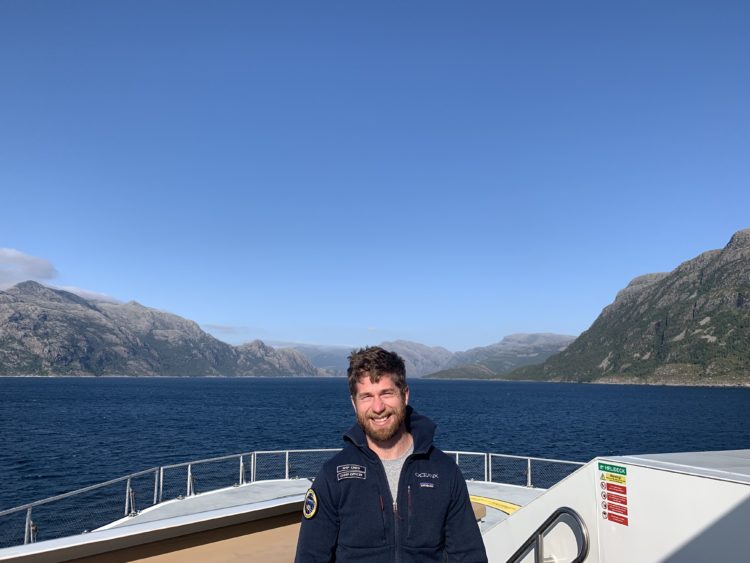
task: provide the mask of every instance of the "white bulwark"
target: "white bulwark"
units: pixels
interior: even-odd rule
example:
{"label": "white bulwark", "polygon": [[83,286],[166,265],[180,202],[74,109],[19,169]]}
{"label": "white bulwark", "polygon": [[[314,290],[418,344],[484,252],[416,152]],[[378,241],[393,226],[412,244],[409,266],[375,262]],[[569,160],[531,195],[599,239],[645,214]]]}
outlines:
{"label": "white bulwark", "polygon": [[[475,452],[451,452],[467,478],[472,504],[491,562],[616,563],[750,561],[750,450],[599,457],[585,464]],[[125,516],[87,533],[52,539],[41,538],[35,515],[60,500],[80,498],[75,492],[0,512],[0,526],[9,517],[22,524],[13,528],[14,535],[26,543],[0,549],[0,560],[47,562],[65,560],[94,561],[148,559],[153,562],[184,561],[217,562],[235,560],[290,561],[293,557],[306,494],[319,464],[331,451],[296,450],[280,452],[256,452],[158,468],[103,484],[125,485]],[[153,504],[136,511],[131,481],[139,476],[153,476]],[[230,487],[202,491],[209,468],[228,463]],[[176,477],[187,476],[181,495],[174,489],[167,499],[169,476],[177,471]],[[344,474],[357,477],[354,468],[341,469]],[[316,509],[312,498],[307,509]]]}
{"label": "white bulwark", "polygon": [[[558,562],[574,561],[584,541],[588,544],[584,561],[595,563],[669,562],[750,561],[750,450],[660,454],[597,458],[547,491],[483,536],[492,562],[508,561],[520,545],[538,529],[540,523],[561,506],[570,507],[582,518],[584,532],[579,531],[573,521],[563,518],[550,528],[541,544],[544,556]],[[514,560],[533,562],[539,546],[537,542]]]}

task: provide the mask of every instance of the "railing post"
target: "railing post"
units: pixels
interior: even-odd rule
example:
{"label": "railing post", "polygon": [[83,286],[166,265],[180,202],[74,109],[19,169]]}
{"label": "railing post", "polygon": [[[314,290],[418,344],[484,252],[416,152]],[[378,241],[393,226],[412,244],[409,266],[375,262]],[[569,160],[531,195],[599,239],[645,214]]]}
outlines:
{"label": "railing post", "polygon": [[285,479],[289,479],[289,450],[285,451]]}
{"label": "railing post", "polygon": [[157,504],[158,497],[159,493],[159,469],[154,470],[154,484],[153,505]]}
{"label": "railing post", "polygon": [[159,468],[159,495],[158,499],[160,503],[163,499],[163,490],[164,474],[164,470],[163,466]]}
{"label": "railing post", "polygon": [[241,485],[245,483],[244,468],[244,456],[240,454],[239,459],[240,463],[239,472],[239,484]]}
{"label": "railing post", "polygon": [[125,502],[125,506],[124,515],[126,516],[130,513],[131,491],[131,480],[129,477],[127,480],[126,487]]}
{"label": "railing post", "polygon": [[492,473],[492,454],[488,452],[488,468],[489,478],[489,482],[493,482]]}
{"label": "railing post", "polygon": [[536,542],[535,557],[535,563],[544,563],[544,549],[543,544],[544,540],[544,536],[542,532],[538,532]]}
{"label": "railing post", "polygon": [[459,453],[457,452],[455,452],[455,460],[457,465],[459,465]]}
{"label": "railing post", "polygon": [[24,544],[27,544],[33,542],[32,529],[32,519],[31,517],[32,513],[32,509],[30,506],[27,511],[26,519],[25,523],[24,540]]}
{"label": "railing post", "polygon": [[257,456],[256,452],[252,452],[251,457],[251,483],[255,482],[256,478],[257,460]]}
{"label": "railing post", "polygon": [[488,481],[488,477],[489,469],[488,464],[489,454],[485,452],[484,459],[484,481],[486,482]]}
{"label": "railing post", "polygon": [[186,497],[189,496],[193,495],[192,471],[192,464],[188,464],[187,471]]}
{"label": "railing post", "polygon": [[531,463],[531,458],[527,458],[527,487],[532,487]]}

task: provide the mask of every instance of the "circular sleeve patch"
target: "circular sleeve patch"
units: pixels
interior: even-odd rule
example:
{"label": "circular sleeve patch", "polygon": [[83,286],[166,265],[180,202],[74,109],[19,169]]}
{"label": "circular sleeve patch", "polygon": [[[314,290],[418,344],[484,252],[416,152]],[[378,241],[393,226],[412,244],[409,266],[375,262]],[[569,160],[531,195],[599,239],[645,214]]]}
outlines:
{"label": "circular sleeve patch", "polygon": [[318,502],[316,494],[314,490],[311,487],[305,494],[303,509],[303,514],[306,519],[310,519],[316,514],[318,506]]}

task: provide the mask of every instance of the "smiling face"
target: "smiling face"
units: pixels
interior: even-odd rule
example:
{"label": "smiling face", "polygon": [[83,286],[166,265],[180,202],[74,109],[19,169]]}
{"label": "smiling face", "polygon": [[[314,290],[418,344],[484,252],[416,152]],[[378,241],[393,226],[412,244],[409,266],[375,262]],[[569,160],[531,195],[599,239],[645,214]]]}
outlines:
{"label": "smiling face", "polygon": [[373,382],[368,375],[360,378],[356,386],[356,391],[352,399],[358,422],[369,439],[378,444],[383,444],[393,440],[398,440],[405,430],[406,407],[409,395],[408,386],[402,393],[395,384],[391,376],[384,373],[377,382]]}

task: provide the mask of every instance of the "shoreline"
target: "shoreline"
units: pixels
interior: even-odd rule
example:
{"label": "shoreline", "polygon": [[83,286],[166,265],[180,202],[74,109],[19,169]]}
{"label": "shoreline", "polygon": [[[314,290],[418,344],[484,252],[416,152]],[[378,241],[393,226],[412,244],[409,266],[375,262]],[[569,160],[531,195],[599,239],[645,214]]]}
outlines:
{"label": "shoreline", "polygon": [[[177,379],[256,380],[343,380],[346,376],[333,376],[301,375],[287,376],[271,375],[267,376],[259,375],[186,375],[182,376],[172,375],[77,375],[58,374],[32,375],[27,374],[11,375],[0,375],[0,379],[85,379],[89,380],[98,379],[145,379],[154,380]],[[529,379],[477,378],[446,378],[412,377],[409,381],[420,380],[431,381],[474,382],[529,383],[542,384],[546,383],[557,384],[590,385],[619,385],[653,387],[727,388],[750,388],[750,382],[731,382],[699,383],[650,381],[614,381],[610,380],[584,381],[539,380]]]}

